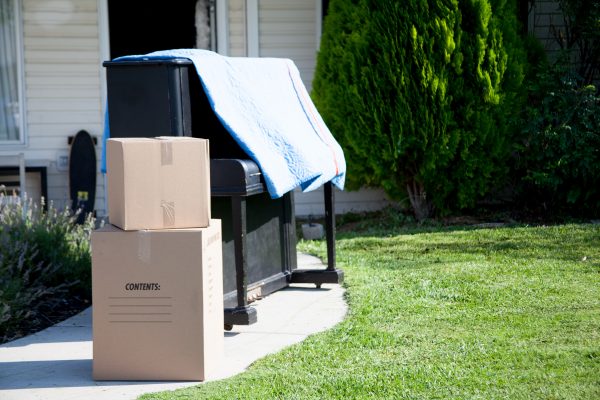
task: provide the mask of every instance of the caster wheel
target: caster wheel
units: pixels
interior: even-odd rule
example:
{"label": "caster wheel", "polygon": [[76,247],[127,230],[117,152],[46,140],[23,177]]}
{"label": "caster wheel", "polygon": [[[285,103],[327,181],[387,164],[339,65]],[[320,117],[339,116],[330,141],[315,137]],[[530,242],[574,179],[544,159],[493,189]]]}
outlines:
{"label": "caster wheel", "polygon": [[318,284],[315,284],[317,289],[320,289],[322,285],[321,283],[316,283]]}
{"label": "caster wheel", "polygon": [[227,331],[231,331],[233,327],[233,325],[229,324],[224,324],[224,330]]}

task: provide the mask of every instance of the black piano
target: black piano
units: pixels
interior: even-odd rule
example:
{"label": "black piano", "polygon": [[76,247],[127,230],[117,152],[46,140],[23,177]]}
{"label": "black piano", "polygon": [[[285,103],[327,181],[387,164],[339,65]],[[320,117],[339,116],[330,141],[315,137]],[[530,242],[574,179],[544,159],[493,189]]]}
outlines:
{"label": "black piano", "polygon": [[265,296],[292,283],[313,283],[319,287],[324,283],[340,283],[343,279],[343,272],[335,268],[335,230],[334,193],[331,181],[325,184],[326,231],[328,254],[328,267],[321,270],[297,270],[296,234],[293,190],[278,199],[272,199],[267,191],[261,171],[229,134],[213,111],[191,61],[187,59],[111,61],[102,63],[107,69],[107,82],[110,137],[190,136],[209,139],[211,160],[211,216],[222,220],[225,326],[228,330],[234,325],[248,325],[257,321],[256,310],[248,304],[254,299]]}

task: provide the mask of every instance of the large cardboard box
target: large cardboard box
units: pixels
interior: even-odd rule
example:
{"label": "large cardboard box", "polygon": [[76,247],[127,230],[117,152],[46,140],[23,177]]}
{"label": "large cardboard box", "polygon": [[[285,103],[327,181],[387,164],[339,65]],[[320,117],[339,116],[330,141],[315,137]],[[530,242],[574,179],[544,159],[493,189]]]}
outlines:
{"label": "large cardboard box", "polygon": [[188,380],[201,381],[218,374],[223,355],[224,336],[221,225],[220,220],[211,220],[210,227],[166,230],[124,231],[110,225],[92,232],[93,341],[93,378],[97,380]]}
{"label": "large cardboard box", "polygon": [[109,220],[111,224],[126,230],[202,227],[208,226],[210,219],[210,165],[208,140],[188,137],[161,137],[157,138],[126,138],[108,139],[107,144],[107,171]]}

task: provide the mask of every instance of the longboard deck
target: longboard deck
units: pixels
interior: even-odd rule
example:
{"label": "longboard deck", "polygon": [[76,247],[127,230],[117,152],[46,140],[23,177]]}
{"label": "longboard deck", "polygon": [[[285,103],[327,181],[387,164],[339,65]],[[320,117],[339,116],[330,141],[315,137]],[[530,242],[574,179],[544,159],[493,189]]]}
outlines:
{"label": "longboard deck", "polygon": [[82,223],[88,213],[93,213],[96,191],[97,164],[94,140],[87,131],[81,130],[75,136],[71,144],[69,162],[69,179],[70,197],[72,201],[72,206],[73,211],[80,209],[82,210],[77,220],[78,223]]}

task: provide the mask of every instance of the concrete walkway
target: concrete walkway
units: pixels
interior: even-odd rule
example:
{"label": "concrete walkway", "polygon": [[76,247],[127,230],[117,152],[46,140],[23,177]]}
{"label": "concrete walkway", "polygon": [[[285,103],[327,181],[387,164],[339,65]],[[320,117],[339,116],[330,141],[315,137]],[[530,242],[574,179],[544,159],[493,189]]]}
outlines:
{"label": "concrete walkway", "polygon": [[[91,307],[80,314],[36,334],[0,346],[0,400],[46,399],[133,399],[144,393],[169,390],[196,385],[200,382],[96,382],[92,380],[92,352]],[[343,289],[337,285],[325,285],[317,290],[314,285],[294,285],[254,303],[258,313],[258,322],[250,326],[235,326],[231,332],[225,332],[225,365],[217,380],[240,373],[256,360],[266,355],[303,340],[309,335],[332,327],[344,318],[347,308],[343,298]],[[299,268],[324,268],[318,258],[299,254]]]}

